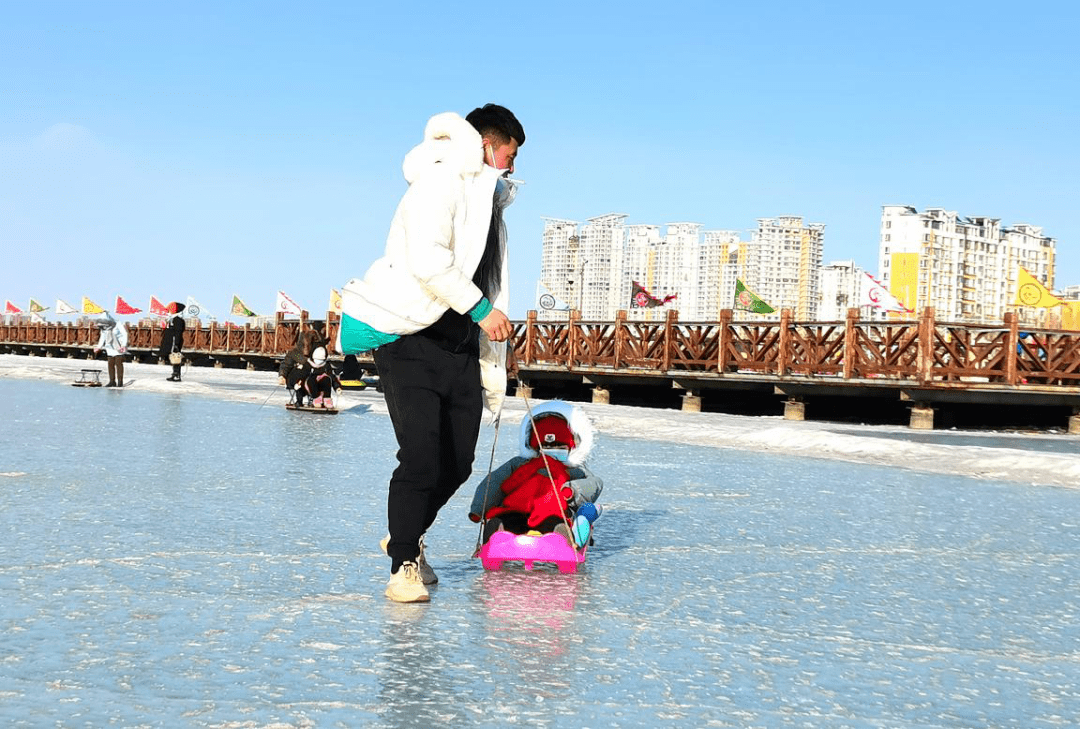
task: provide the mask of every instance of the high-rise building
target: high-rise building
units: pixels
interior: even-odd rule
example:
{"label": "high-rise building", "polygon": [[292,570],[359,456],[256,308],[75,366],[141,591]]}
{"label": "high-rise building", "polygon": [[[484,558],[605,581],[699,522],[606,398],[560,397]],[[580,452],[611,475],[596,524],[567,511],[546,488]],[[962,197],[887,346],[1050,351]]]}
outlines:
{"label": "high-rise building", "polygon": [[819,273],[822,263],[824,225],[817,223],[805,224],[800,216],[783,216],[758,219],[758,226],[747,249],[747,261],[743,282],[777,311],[772,315],[751,315],[756,318],[778,319],[781,309],[791,309],[797,321],[810,321],[816,319],[820,300]]}
{"label": "high-rise building", "polygon": [[1023,267],[1048,288],[1053,288],[1056,241],[1043,235],[1042,228],[1026,224],[1002,227],[999,219],[984,217],[965,217],[940,208],[930,208],[921,213],[911,206],[887,205],[882,208],[879,251],[879,267],[882,282],[902,302],[917,313],[926,307],[933,307],[937,320],[979,323],[999,323],[1006,311],[1016,311],[1026,323],[1046,322],[1047,310],[1015,306],[1018,268]]}
{"label": "high-rise building", "polygon": [[[801,321],[814,318],[819,303],[823,224],[804,225],[801,217],[762,218],[751,242],[741,240],[738,231],[724,230],[703,231],[701,224],[690,222],[669,223],[663,233],[657,224],[626,224],[627,215],[615,213],[588,219],[585,224],[554,218],[545,219],[541,273],[541,282],[553,296],[588,319],[612,320],[618,310],[626,310],[631,320],[660,320],[674,307],[682,321],[717,321],[722,310],[732,308],[738,278],[778,310],[770,316],[738,311],[738,318],[778,318],[780,307],[792,308]],[[677,297],[665,307],[631,308],[634,281],[658,298]],[[537,309],[540,319],[558,319],[566,315],[562,312]]]}
{"label": "high-rise building", "polygon": [[[830,263],[821,269],[821,300],[816,318],[821,321],[840,321],[846,319],[848,308],[860,308],[865,270],[856,265],[853,260]],[[863,318],[873,317],[873,312],[867,307],[860,313]]]}
{"label": "high-rise building", "polygon": [[732,308],[736,289],[736,280],[743,275],[742,270],[746,263],[747,244],[741,240],[739,232],[730,230],[704,231],[697,262],[700,285],[698,312],[694,318],[703,321],[718,321],[722,310]]}

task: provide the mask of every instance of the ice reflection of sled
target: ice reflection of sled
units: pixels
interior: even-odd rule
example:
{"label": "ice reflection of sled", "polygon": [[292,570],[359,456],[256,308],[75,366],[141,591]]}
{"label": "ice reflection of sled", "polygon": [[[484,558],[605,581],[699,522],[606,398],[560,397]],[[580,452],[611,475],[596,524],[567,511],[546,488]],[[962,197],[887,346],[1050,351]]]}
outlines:
{"label": "ice reflection of sled", "polygon": [[76,381],[70,384],[79,387],[102,387],[100,380],[101,369],[81,369],[79,377]]}
{"label": "ice reflection of sled", "polygon": [[554,563],[562,573],[576,572],[578,565],[584,562],[587,548],[582,548],[580,552],[574,549],[561,534],[553,533],[538,535],[519,535],[504,531],[498,531],[481,547],[478,554],[486,570],[499,570],[504,562],[510,561],[523,562],[525,570],[531,570],[534,562],[543,562]]}

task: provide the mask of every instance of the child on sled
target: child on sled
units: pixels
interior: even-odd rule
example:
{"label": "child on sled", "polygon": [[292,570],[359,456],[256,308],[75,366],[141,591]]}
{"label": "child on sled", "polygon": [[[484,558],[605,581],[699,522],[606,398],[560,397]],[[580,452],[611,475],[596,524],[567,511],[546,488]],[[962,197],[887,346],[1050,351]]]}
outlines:
{"label": "child on sled", "polygon": [[551,401],[536,408],[522,422],[520,430],[521,453],[500,466],[477,485],[468,516],[474,522],[485,522],[482,541],[486,542],[494,532],[503,530],[518,534],[557,532],[566,538],[571,546],[581,547],[588,543],[591,523],[599,511],[593,505],[601,493],[603,482],[582,464],[593,446],[593,427],[580,407],[561,401]]}
{"label": "child on sled", "polygon": [[332,393],[341,390],[341,383],[329,362],[326,349],[320,346],[315,348],[307,363],[309,367],[305,382],[305,390],[311,398],[311,407],[330,409],[334,408]]}

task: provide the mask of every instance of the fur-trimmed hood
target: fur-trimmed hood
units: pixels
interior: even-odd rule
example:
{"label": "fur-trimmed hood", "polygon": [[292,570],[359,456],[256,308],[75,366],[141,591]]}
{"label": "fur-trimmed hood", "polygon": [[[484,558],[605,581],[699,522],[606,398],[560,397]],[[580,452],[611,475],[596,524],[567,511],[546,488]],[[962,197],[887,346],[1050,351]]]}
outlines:
{"label": "fur-trimmed hood", "polygon": [[533,438],[533,423],[549,415],[557,415],[567,423],[574,439],[575,447],[570,450],[567,461],[568,465],[581,465],[591,452],[594,442],[594,427],[587,415],[579,406],[561,400],[552,400],[531,409],[531,419],[528,413],[521,423],[519,436],[520,456],[527,458],[536,458],[540,452],[530,444]]}
{"label": "fur-trimmed hood", "polygon": [[423,141],[407,154],[402,165],[404,177],[410,184],[436,164],[445,165],[449,170],[463,176],[477,174],[483,170],[483,142],[481,136],[469,122],[454,112],[444,112],[431,117],[425,127]]}

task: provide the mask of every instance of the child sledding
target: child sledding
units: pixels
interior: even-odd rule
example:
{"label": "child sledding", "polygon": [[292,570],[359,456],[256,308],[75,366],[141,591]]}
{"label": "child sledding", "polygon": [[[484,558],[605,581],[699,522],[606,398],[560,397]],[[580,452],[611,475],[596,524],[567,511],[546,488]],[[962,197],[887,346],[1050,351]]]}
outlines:
{"label": "child sledding", "polygon": [[552,401],[535,408],[522,422],[520,429],[520,454],[500,466],[477,485],[468,518],[483,525],[479,555],[487,569],[497,569],[506,560],[523,561],[528,570],[534,561],[555,562],[561,571],[574,571],[582,561],[591,539],[592,523],[601,511],[595,504],[602,489],[602,481],[583,464],[593,445],[593,427],[581,408],[562,401]]}

